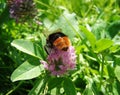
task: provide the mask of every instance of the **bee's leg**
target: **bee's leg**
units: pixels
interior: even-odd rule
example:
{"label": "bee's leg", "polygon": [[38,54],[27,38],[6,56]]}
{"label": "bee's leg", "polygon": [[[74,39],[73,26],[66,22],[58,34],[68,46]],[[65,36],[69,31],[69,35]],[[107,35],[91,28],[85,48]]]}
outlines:
{"label": "bee's leg", "polygon": [[49,55],[48,47],[45,45],[44,48],[47,54]]}

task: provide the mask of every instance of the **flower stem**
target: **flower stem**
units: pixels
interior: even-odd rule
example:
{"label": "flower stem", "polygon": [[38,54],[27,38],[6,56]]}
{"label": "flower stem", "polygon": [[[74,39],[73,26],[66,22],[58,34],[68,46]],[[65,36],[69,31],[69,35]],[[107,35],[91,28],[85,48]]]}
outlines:
{"label": "flower stem", "polygon": [[103,75],[104,65],[104,56],[102,54],[102,62],[100,64],[100,90],[101,88],[103,81],[102,83],[103,79]]}

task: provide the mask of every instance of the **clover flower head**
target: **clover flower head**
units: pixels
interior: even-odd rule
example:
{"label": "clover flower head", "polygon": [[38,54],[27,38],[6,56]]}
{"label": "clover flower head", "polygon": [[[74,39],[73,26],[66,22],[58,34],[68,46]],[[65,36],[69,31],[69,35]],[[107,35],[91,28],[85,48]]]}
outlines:
{"label": "clover flower head", "polygon": [[76,56],[75,51],[73,46],[70,46],[68,50],[67,51],[59,50],[55,48],[53,48],[47,58],[47,62],[45,61],[39,61],[45,66],[43,67],[51,73],[51,75],[60,76],[66,74],[69,70],[73,70],[75,68],[76,64]]}
{"label": "clover flower head", "polygon": [[35,17],[37,12],[36,7],[35,9],[35,5],[33,1],[34,0],[8,0],[8,3],[7,3],[9,7],[10,17],[15,19],[17,22],[21,22],[22,21],[23,22],[27,20],[29,20]]}

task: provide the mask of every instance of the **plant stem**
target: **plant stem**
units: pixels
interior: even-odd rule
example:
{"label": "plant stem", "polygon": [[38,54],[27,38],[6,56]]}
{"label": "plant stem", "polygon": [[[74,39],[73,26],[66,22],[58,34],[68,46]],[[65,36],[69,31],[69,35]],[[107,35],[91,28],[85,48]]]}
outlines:
{"label": "plant stem", "polygon": [[100,89],[101,89],[103,77],[104,64],[104,56],[102,54],[102,62],[100,64]]}
{"label": "plant stem", "polygon": [[39,4],[48,8],[50,9],[52,8],[48,5],[40,1],[36,0],[34,1]]}
{"label": "plant stem", "polygon": [[18,85],[14,88],[5,94],[5,95],[9,95],[15,91],[16,89],[20,87],[20,86],[23,82],[24,81],[20,81]]}

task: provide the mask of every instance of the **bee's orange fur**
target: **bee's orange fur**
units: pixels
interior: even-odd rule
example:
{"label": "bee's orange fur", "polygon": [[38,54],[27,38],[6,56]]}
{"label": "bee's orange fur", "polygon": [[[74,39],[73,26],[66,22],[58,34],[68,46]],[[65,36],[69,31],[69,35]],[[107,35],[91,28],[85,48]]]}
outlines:
{"label": "bee's orange fur", "polygon": [[71,44],[71,43],[68,37],[66,36],[64,37],[60,37],[55,40],[53,44],[55,47],[61,50],[62,50],[66,51],[69,47]]}

